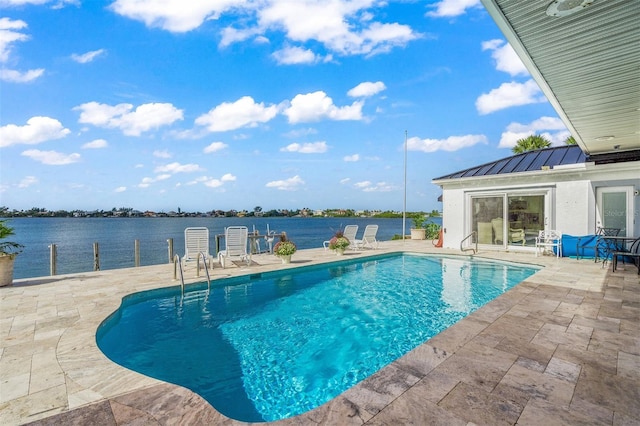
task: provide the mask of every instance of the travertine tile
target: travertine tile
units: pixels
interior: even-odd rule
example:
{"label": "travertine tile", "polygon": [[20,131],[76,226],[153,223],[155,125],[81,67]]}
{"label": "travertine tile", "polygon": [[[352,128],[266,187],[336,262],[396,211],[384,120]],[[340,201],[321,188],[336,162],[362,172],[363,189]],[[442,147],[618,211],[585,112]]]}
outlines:
{"label": "travertine tile", "polygon": [[568,409],[557,405],[551,404],[546,401],[535,399],[529,402],[525,407],[518,421],[518,425],[528,426],[553,425],[583,425],[610,424],[609,422],[601,423],[592,417],[575,410]]}
{"label": "travertine tile", "polygon": [[640,388],[637,381],[621,376],[609,374],[601,370],[595,369],[590,366],[585,366],[582,370],[575,389],[575,396],[583,400],[591,403],[631,417],[640,420]]}
{"label": "travertine tile", "polygon": [[495,395],[523,406],[532,399],[539,399],[549,401],[561,406],[568,407],[572,398],[575,385],[564,380],[529,369],[516,363],[507,373],[493,391]]}
{"label": "travertine tile", "polygon": [[581,369],[580,365],[575,364],[558,358],[552,358],[548,364],[544,373],[560,379],[565,380],[571,383],[576,383],[578,379]]}
{"label": "travertine tile", "polygon": [[618,375],[624,377],[634,380],[640,381],[640,355],[632,354],[621,351],[618,351],[618,355],[617,372]]}
{"label": "travertine tile", "polygon": [[473,343],[469,343],[459,350],[453,355],[437,367],[434,371],[453,377],[488,391],[492,390],[517,359],[518,356],[492,348],[479,345]]}
{"label": "travertine tile", "polygon": [[519,417],[523,407],[520,406],[510,401],[502,399],[481,389],[463,382],[460,382],[438,405],[452,413],[457,417],[469,422],[488,425],[511,425],[515,424]]}

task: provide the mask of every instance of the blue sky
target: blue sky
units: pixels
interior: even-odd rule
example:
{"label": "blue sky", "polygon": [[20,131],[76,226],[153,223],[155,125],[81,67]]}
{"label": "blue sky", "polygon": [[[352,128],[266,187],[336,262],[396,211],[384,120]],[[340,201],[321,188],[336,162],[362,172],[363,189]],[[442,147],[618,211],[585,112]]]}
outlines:
{"label": "blue sky", "polygon": [[558,146],[570,135],[479,0],[409,1],[348,0],[108,0],[0,0],[0,205],[18,209],[107,209],[123,207],[160,211],[207,211],[215,209],[340,208],[402,210],[404,191],[404,141],[407,133],[407,207],[409,211],[440,209],[440,188],[430,183],[433,178],[509,155],[517,139],[535,133],[545,135]]}

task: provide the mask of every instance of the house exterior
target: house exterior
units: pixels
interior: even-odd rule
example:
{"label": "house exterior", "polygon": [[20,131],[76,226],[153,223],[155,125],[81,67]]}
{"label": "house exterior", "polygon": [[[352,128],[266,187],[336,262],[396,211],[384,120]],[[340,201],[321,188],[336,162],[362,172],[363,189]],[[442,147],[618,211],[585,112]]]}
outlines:
{"label": "house exterior", "polygon": [[449,248],[460,248],[461,242],[474,231],[479,245],[490,248],[516,250],[533,250],[536,236],[541,229],[558,230],[565,234],[577,236],[595,234],[597,227],[613,227],[621,229],[620,236],[640,236],[640,157],[634,155],[609,159],[601,157],[592,158],[576,145],[549,148],[523,153],[437,178],[432,181],[443,189],[443,246]]}

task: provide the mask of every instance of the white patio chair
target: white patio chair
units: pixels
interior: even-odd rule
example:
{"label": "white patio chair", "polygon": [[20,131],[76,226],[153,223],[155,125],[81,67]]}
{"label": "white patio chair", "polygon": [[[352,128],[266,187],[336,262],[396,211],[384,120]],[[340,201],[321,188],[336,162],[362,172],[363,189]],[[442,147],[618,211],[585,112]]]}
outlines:
{"label": "white patio chair", "polygon": [[[356,236],[358,228],[358,225],[346,225],[343,231],[343,235],[350,243],[349,247],[355,250],[356,248]],[[331,240],[323,241],[323,246],[326,251],[329,247]]]}
{"label": "white patio chair", "polygon": [[376,238],[377,231],[378,229],[378,225],[366,225],[362,239],[355,239],[355,246],[360,249],[369,247],[367,248],[376,249],[378,246],[378,242]]}
{"label": "white patio chair", "polygon": [[562,256],[562,232],[555,230],[540,230],[535,242],[535,252],[536,258],[539,254],[539,252],[543,254],[545,250],[549,249],[553,250],[554,246],[556,249],[556,254],[558,258]]}
{"label": "white patio chair", "polygon": [[358,225],[348,225],[344,227],[343,236],[348,239],[350,243],[349,247],[353,250],[357,250],[356,240],[356,236],[358,229]]}
{"label": "white patio chair", "polygon": [[211,268],[212,256],[209,251],[209,230],[205,227],[189,227],[184,230],[185,244],[185,253],[182,259],[184,268],[186,266],[186,262],[197,260],[200,253],[203,253],[209,264],[209,268]]}
{"label": "white patio chair", "polygon": [[238,257],[249,265],[251,264],[251,253],[247,251],[248,233],[248,228],[244,226],[232,226],[225,228],[225,249],[218,252],[218,259],[222,267],[225,268],[227,260],[231,257]]}

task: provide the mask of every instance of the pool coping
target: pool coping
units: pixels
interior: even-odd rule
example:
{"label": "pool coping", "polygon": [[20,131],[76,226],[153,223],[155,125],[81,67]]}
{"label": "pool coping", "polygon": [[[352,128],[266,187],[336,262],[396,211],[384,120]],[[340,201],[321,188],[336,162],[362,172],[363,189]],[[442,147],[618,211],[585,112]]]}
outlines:
{"label": "pool coping", "polygon": [[[113,419],[113,424],[123,424],[123,419],[138,416],[169,423],[188,423],[196,420],[208,423],[239,425],[246,423],[226,418],[192,392],[133,372],[108,360],[96,346],[95,332],[99,324],[119,307],[122,296],[133,292],[164,287],[173,265],[156,266],[19,280],[14,286],[0,289],[3,309],[0,318],[2,341],[0,362],[3,392],[0,396],[0,424],[21,424],[61,416],[98,415]],[[471,379],[454,381],[459,372],[451,373],[454,358],[461,358],[478,346],[504,359],[505,374],[512,369],[539,370],[552,361],[566,367],[567,359],[550,356],[546,363],[524,356],[505,356],[499,348],[501,339],[487,332],[506,315],[515,319],[528,317],[527,310],[520,304],[535,293],[562,294],[564,298],[574,302],[587,296],[606,293],[608,271],[592,262],[546,256],[537,258],[531,253],[484,252],[476,257],[534,264],[545,267],[529,278],[462,320],[327,403],[307,413],[271,424],[375,424],[389,416],[392,420],[415,410],[415,406],[398,411],[422,387],[430,389],[426,397],[420,397],[418,405],[429,408],[430,413],[455,423],[464,420],[464,413],[443,406],[449,399],[475,392],[494,390],[499,384],[484,385],[474,369]],[[335,255],[322,249],[298,250],[291,265],[282,265],[277,258],[257,256],[253,258],[259,265],[246,268],[213,269],[212,274],[218,277],[335,261]],[[375,254],[400,251],[459,255],[459,252],[435,249],[429,243],[411,242],[384,242]],[[632,317],[637,314],[639,282],[628,268],[618,272],[630,288]],[[564,335],[571,332],[568,312],[538,326],[537,333],[562,332],[551,326],[564,327]],[[640,409],[632,404],[630,408],[611,412],[633,419],[640,419]],[[638,343],[624,350],[633,366],[640,362]],[[519,417],[534,409],[528,400],[519,412]],[[515,412],[514,403],[502,395],[504,406]],[[554,354],[563,343],[544,341],[541,347],[556,345]],[[493,361],[481,353],[478,357],[492,368]],[[349,256],[365,256],[372,251],[348,252]],[[438,377],[438,393],[433,395],[434,377]],[[533,406],[546,398],[531,398]],[[569,302],[550,303],[556,308]],[[626,324],[628,320],[619,318],[617,325]],[[193,276],[188,282],[203,281]],[[570,404],[563,408],[570,412]]]}

